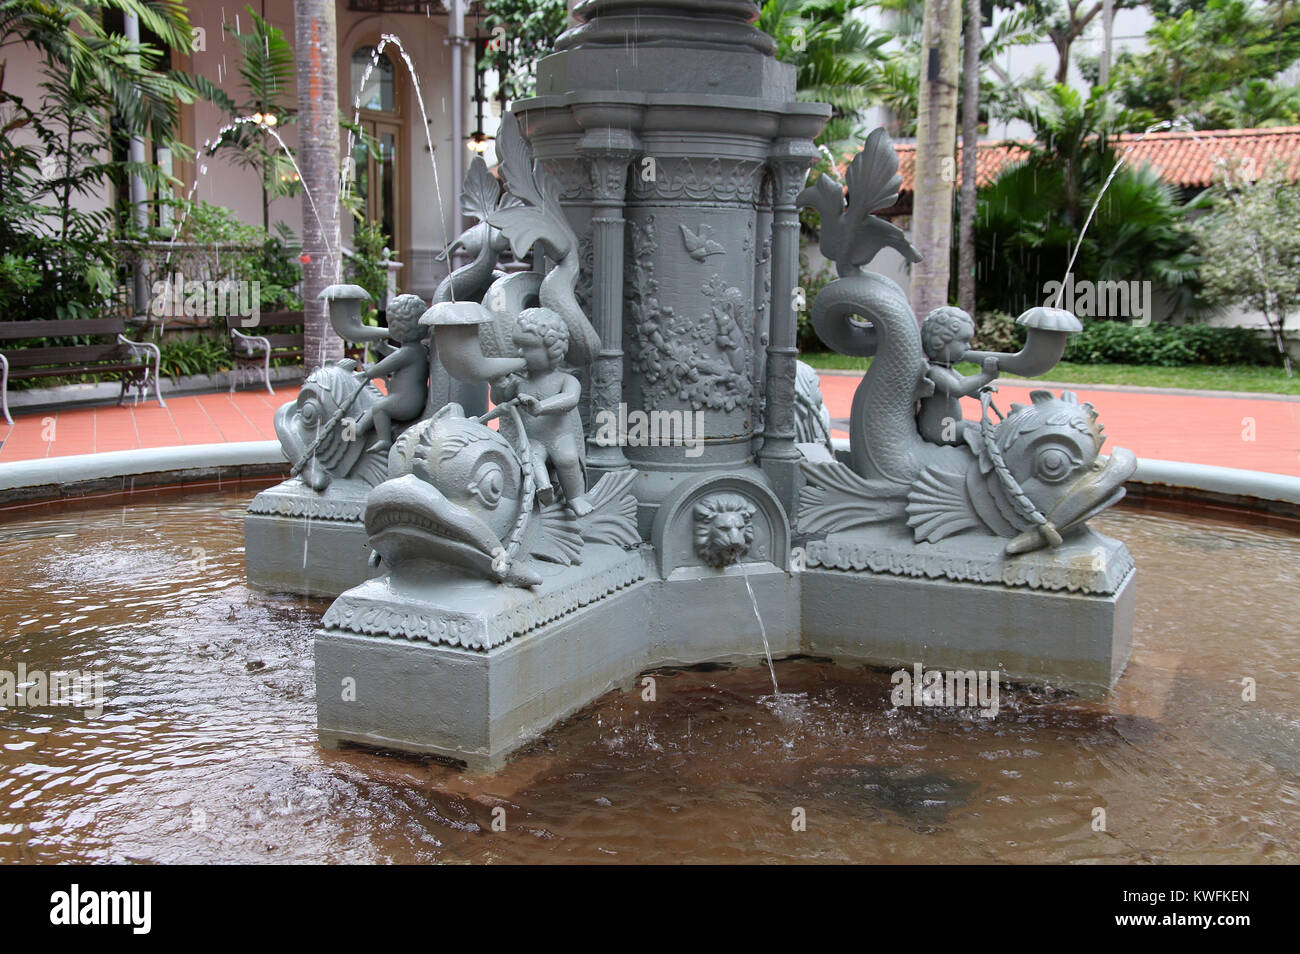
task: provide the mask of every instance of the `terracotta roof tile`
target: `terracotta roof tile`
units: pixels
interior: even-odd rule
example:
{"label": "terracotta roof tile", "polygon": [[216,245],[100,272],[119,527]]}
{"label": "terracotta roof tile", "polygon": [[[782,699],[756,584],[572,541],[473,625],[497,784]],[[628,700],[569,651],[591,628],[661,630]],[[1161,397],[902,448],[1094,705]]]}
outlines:
{"label": "terracotta roof tile", "polygon": [[[1300,181],[1300,126],[1255,129],[1183,131],[1123,134],[1115,138],[1116,149],[1131,164],[1150,163],[1167,183],[1180,187],[1204,188],[1213,182],[1216,171],[1224,165],[1253,161],[1256,174],[1262,174],[1276,162],[1282,161],[1287,175],[1292,181]],[[981,187],[990,184],[1007,165],[1024,157],[1026,140],[980,142],[977,160],[977,182]],[[899,170],[903,180],[901,193],[908,196],[912,192],[916,152],[915,143],[898,143],[895,147],[899,157]],[[956,157],[958,171],[961,164],[961,148],[959,144]]]}

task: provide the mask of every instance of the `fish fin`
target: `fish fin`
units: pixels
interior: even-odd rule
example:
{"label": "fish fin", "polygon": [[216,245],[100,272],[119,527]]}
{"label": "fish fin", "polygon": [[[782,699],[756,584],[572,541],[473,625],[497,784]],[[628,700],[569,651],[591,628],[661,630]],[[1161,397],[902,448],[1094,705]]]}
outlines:
{"label": "fish fin", "polygon": [[582,537],[578,524],[565,504],[558,500],[541,508],[538,531],[528,543],[528,554],[543,561],[565,565],[580,563],[583,545]]}
{"label": "fish fin", "polygon": [[800,532],[814,534],[846,529],[902,516],[906,485],[884,479],[866,480],[841,462],[814,463],[805,461],[801,466],[807,482],[799,493],[798,526]]}
{"label": "fish fin", "polygon": [[978,472],[973,470],[967,472],[966,489],[972,508],[987,529],[1000,536],[1013,536],[1025,526],[1022,518],[1018,516],[1008,501],[996,477],[991,476],[992,467],[990,462],[987,467],[982,465]]}
{"label": "fish fin", "polygon": [[362,455],[352,472],[349,476],[361,480],[369,486],[374,487],[386,480],[388,475],[387,471],[388,453],[376,452],[366,450]]}
{"label": "fish fin", "polygon": [[604,543],[627,548],[635,547],[641,543],[641,537],[636,524],[637,506],[636,498],[627,491],[635,477],[634,470],[604,474],[588,491],[585,496],[593,511],[576,520],[582,539],[592,543]]}
{"label": "fish fin", "polygon": [[528,547],[530,554],[539,559],[566,565],[580,563],[584,542],[610,544],[627,549],[639,545],[641,541],[636,522],[637,499],[626,491],[635,477],[635,471],[605,474],[584,496],[592,508],[590,513],[576,518],[565,501],[559,500],[543,507],[540,513],[539,531]]}
{"label": "fish fin", "polygon": [[966,491],[965,474],[939,470],[931,467],[925,469],[914,483],[907,497],[908,526],[912,528],[917,541],[936,542],[954,534],[981,527],[980,521],[973,512]]}

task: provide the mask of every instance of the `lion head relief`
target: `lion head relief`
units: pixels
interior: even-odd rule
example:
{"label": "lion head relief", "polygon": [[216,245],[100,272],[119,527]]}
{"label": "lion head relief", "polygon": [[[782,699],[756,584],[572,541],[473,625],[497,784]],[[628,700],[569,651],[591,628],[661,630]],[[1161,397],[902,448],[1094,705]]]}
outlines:
{"label": "lion head relief", "polygon": [[694,506],[694,544],[697,555],[710,566],[721,567],[737,563],[748,554],[754,539],[753,517],[757,507],[743,496],[732,492],[707,496]]}

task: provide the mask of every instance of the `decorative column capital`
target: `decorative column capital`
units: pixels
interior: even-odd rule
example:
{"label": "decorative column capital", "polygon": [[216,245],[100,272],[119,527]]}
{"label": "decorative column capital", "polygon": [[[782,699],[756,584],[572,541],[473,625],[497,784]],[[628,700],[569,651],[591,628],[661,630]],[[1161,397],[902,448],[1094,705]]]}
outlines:
{"label": "decorative column capital", "polygon": [[772,176],[775,209],[788,210],[795,208],[795,200],[805,184],[808,171],[819,153],[810,141],[797,139],[785,139],[777,141],[769,152],[767,164]]}
{"label": "decorative column capital", "polygon": [[624,129],[602,128],[588,131],[577,144],[577,152],[589,162],[593,203],[600,205],[622,207],[627,189],[627,171],[629,162],[640,150],[640,141],[631,131]]}

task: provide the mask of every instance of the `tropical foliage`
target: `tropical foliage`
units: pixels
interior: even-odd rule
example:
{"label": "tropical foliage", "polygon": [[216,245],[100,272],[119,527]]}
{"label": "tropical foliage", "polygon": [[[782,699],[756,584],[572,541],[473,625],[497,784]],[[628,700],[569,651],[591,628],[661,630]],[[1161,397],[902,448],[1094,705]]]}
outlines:
{"label": "tropical foliage", "polygon": [[212,373],[230,368],[232,362],[226,334],[197,333],[184,336],[171,337],[160,343],[160,372],[176,381],[179,377]]}
{"label": "tropical foliage", "polygon": [[1193,238],[1184,226],[1184,209],[1173,191],[1148,167],[1122,166],[1106,186],[1119,160],[1110,137],[1124,116],[1096,91],[1086,99],[1068,87],[1057,85],[1038,103],[1018,115],[1033,128],[1035,139],[1025,160],[1006,169],[980,196],[976,235],[981,301],[986,307],[1017,313],[1044,300],[1045,283],[1064,280],[1072,254],[1077,254],[1072,271],[1076,279],[1095,281],[1152,281],[1157,288],[1176,297],[1175,310],[1184,314],[1198,310],[1197,260]]}
{"label": "tropical foliage", "polygon": [[386,264],[388,257],[388,237],[378,223],[358,223],[354,236],[354,255],[346,259],[345,266],[347,280],[361,286],[370,294],[371,298],[363,310],[363,318],[368,323],[377,324],[377,304],[383,302],[387,292],[388,272]]}
{"label": "tropical foliage", "polygon": [[884,91],[882,68],[888,58],[883,48],[890,38],[887,33],[873,31],[852,13],[862,5],[851,0],[768,0],[763,4],[757,26],[777,41],[777,59],[794,64],[797,72],[797,95],[800,100],[830,103],[833,114],[817,141],[838,156],[860,145],[862,134],[860,113]]}
{"label": "tropical foliage", "polygon": [[167,50],[145,43],[132,43],[103,23],[107,13],[135,13],[143,27],[171,48],[188,46],[190,32],[183,5],[173,0],[1,0],[0,5],[0,53],[22,43],[40,56],[42,80],[36,97],[21,97],[5,87],[5,61],[0,60],[0,281],[5,319],[78,318],[100,314],[118,286],[119,239],[140,238],[130,218],[117,209],[79,200],[103,196],[116,187],[121,195],[130,175],[140,175],[151,189],[169,185],[154,163],[132,163],[126,160],[126,141],[137,135],[183,155],[186,148],[174,138],[180,105],[194,98],[179,76],[165,68]]}
{"label": "tropical foliage", "polygon": [[1147,35],[1147,50],[1138,54],[1122,54],[1117,60],[1112,83],[1139,128],[1155,121],[1184,117],[1199,128],[1233,126],[1282,125],[1296,117],[1296,93],[1294,84],[1277,83],[1277,76],[1300,59],[1300,9],[1288,0],[1208,0],[1201,9],[1185,8],[1175,15],[1159,19]]}
{"label": "tropical foliage", "polygon": [[497,69],[502,77],[502,95],[509,101],[531,96],[535,90],[535,66],[537,60],[553,51],[554,40],[565,28],[567,21],[567,8],[565,0],[484,0],[481,28],[492,36],[479,63],[480,70]]}
{"label": "tropical foliage", "polygon": [[[285,230],[274,237],[258,226],[245,224],[230,209],[199,201],[189,204],[175,244],[166,246],[166,272],[173,274],[178,271],[189,280],[210,280],[232,279],[259,283],[262,311],[301,310],[302,303],[298,288],[302,275],[293,236]],[[162,261],[152,263],[151,271],[164,279]]]}
{"label": "tropical foliage", "polygon": [[1243,305],[1264,316],[1279,355],[1290,374],[1291,368],[1285,341],[1288,320],[1300,310],[1300,233],[1295,226],[1300,219],[1300,184],[1288,181],[1280,170],[1271,170],[1257,182],[1227,181],[1215,188],[1215,204],[1211,212],[1195,224],[1203,262],[1201,273],[1208,297],[1218,305]]}

